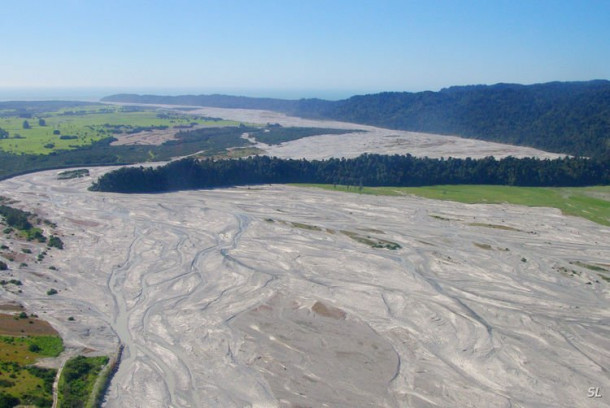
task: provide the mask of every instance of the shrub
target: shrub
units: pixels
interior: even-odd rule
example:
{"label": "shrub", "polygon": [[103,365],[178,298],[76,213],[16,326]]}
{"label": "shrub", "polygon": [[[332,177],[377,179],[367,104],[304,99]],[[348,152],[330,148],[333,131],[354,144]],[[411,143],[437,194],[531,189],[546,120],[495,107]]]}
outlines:
{"label": "shrub", "polygon": [[42,351],[41,350],[40,346],[34,343],[29,345],[28,350],[31,352],[36,353],[40,351]]}
{"label": "shrub", "polygon": [[13,407],[20,404],[20,400],[14,396],[10,394],[2,392],[1,394],[0,392],[0,406],[3,407]]}
{"label": "shrub", "polygon": [[59,237],[53,236],[52,235],[49,239],[48,244],[49,247],[54,247],[59,249],[63,249],[64,247],[64,245],[62,241]]}

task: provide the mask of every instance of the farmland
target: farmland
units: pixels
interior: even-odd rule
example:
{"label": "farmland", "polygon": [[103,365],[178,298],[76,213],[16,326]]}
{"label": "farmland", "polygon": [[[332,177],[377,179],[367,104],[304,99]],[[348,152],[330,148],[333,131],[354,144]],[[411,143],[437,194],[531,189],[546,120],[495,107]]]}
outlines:
{"label": "farmland", "polygon": [[13,109],[0,109],[0,128],[8,132],[8,137],[0,139],[0,149],[8,153],[21,154],[47,154],[60,150],[73,150],[119,134],[128,134],[173,128],[177,131],[181,129],[199,127],[238,126],[238,122],[181,113],[175,111],[171,113],[161,112],[156,109],[95,104],[76,107],[67,107],[46,111],[36,111]]}
{"label": "farmland", "polygon": [[[8,315],[2,313],[3,326],[2,333],[9,332],[20,327],[18,335],[0,335],[0,400],[1,406],[10,406],[17,402],[28,405],[45,406],[51,406],[52,398],[52,386],[56,370],[31,365],[42,357],[57,357],[63,349],[63,341],[52,328],[45,322],[23,312],[19,315],[15,315],[14,319]],[[47,335],[40,335],[40,330],[30,330],[35,326],[47,327]],[[6,318],[13,319],[15,323],[8,322]]]}
{"label": "farmland", "polygon": [[418,187],[368,187],[358,188],[351,186],[338,186],[319,184],[300,185],[336,191],[344,191],[365,194],[394,196],[409,195],[414,195],[426,198],[458,202],[469,204],[479,203],[494,204],[501,204],[505,203],[533,207],[544,207],[557,208],[565,214],[582,217],[603,225],[610,225],[610,186],[600,186],[577,188],[553,188],[502,186],[476,185],[449,185]]}

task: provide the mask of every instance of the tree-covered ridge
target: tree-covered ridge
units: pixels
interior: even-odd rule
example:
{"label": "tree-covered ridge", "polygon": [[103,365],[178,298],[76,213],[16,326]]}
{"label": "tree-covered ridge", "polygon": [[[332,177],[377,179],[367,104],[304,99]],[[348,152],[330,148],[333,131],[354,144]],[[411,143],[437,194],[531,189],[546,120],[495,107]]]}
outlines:
{"label": "tree-covered ridge", "polygon": [[485,184],[527,186],[579,186],[605,184],[610,184],[610,164],[579,158],[567,158],[551,160],[506,158],[498,160],[491,157],[478,160],[468,159],[441,159],[419,158],[411,156],[365,154],[353,159],[303,160],[282,159],[260,156],[234,160],[197,160],[190,158],[179,160],[158,168],[123,168],[103,175],[91,186],[91,190],[127,193],[148,193],[178,190],[272,183],[307,183],[338,184],[358,186],[417,186],[447,184]]}
{"label": "tree-covered ridge", "polygon": [[341,120],[407,130],[456,135],[518,145],[526,145],[546,150],[576,155],[595,156],[609,158],[610,146],[610,81],[592,81],[571,83],[550,83],[526,86],[511,84],[499,84],[490,86],[453,87],[436,92],[404,93],[386,93],[353,97],[347,100],[338,102],[326,115]]}
{"label": "tree-covered ridge", "polygon": [[504,143],[530,146],[550,151],[582,156],[593,156],[610,161],[610,81],[599,80],[584,82],[558,82],[530,85],[506,84],[450,87],[437,92],[389,92],[358,96],[339,101],[327,101],[316,99],[288,100],[211,95],[187,96],[115,95],[103,99],[109,101],[147,103],[182,104],[234,108],[268,109],[305,117],[332,119],[396,129],[454,135]]}

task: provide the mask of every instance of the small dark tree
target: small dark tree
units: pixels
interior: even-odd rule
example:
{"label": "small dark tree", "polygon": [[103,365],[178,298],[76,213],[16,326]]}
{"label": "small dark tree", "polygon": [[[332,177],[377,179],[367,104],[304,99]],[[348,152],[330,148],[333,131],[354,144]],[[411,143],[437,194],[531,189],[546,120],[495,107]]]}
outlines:
{"label": "small dark tree", "polygon": [[9,134],[5,129],[0,128],[0,139],[4,139],[8,138]]}
{"label": "small dark tree", "polygon": [[30,129],[31,127],[31,126],[27,120],[24,120],[23,123],[23,129]]}
{"label": "small dark tree", "polygon": [[37,353],[41,351],[41,347],[39,345],[35,344],[30,344],[28,348],[28,350],[32,352]]}
{"label": "small dark tree", "polygon": [[46,122],[43,118],[39,118],[38,122],[39,126],[46,126]]}
{"label": "small dark tree", "polygon": [[59,249],[63,249],[64,247],[63,242],[60,238],[55,236],[51,236],[49,239],[48,246],[50,247],[54,247]]}

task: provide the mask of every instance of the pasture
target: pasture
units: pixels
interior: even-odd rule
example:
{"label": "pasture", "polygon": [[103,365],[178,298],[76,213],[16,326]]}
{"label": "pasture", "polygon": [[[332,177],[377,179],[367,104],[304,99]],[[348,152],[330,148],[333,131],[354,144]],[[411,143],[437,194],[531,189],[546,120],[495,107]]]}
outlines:
{"label": "pasture", "polygon": [[426,198],[459,202],[464,203],[511,204],[535,207],[546,207],[557,208],[565,214],[585,218],[602,225],[610,225],[610,186],[600,186],[576,188],[524,187],[485,185],[448,185],[417,187],[365,187],[361,189],[355,186],[304,184],[299,185],[320,188],[335,191],[344,191],[364,194],[397,196],[404,195],[414,195]]}
{"label": "pasture", "polygon": [[48,154],[58,150],[69,150],[90,145],[99,140],[123,133],[134,133],[160,129],[175,128],[177,133],[180,129],[197,127],[239,126],[239,122],[186,114],[164,112],[154,108],[144,108],[94,104],[77,107],[69,107],[43,112],[27,113],[4,110],[0,112],[0,128],[8,132],[8,137],[0,140],[0,149],[8,153],[21,154]]}

